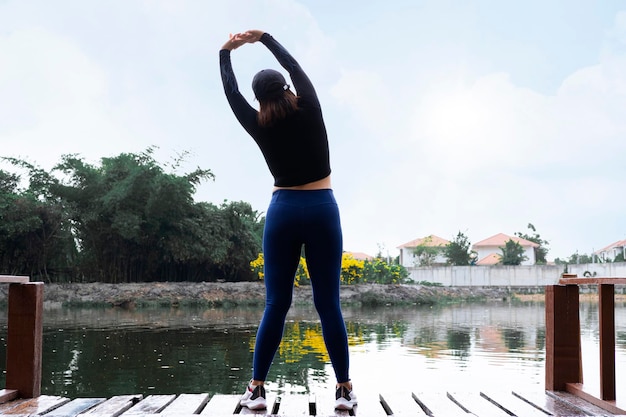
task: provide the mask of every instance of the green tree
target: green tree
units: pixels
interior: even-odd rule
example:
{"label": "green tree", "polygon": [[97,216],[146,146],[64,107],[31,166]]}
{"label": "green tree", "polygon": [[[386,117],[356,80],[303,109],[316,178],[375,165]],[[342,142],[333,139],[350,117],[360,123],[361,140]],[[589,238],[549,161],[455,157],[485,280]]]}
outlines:
{"label": "green tree", "polygon": [[[260,250],[264,219],[245,202],[225,202],[220,207],[207,203],[196,203],[192,197],[200,181],[213,178],[211,170],[198,169],[182,175],[168,172],[153,157],[154,147],[138,154],[121,154],[114,157],[102,158],[99,165],[86,163],[83,159],[74,155],[66,155],[49,173],[23,160],[8,158],[0,159],[27,173],[28,181],[22,181],[19,175],[0,170],[0,267],[3,273],[42,276],[51,281],[73,279],[108,282],[228,280],[232,281],[253,279],[248,265]],[[177,170],[180,159],[168,168]],[[28,182],[27,188],[19,188],[21,182]],[[59,180],[51,173],[62,174]]]}
{"label": "green tree", "polygon": [[447,259],[449,264],[459,266],[469,265],[470,261],[470,244],[469,238],[459,231],[454,239],[444,247],[444,255]]}
{"label": "green tree", "polygon": [[556,263],[554,264],[579,264],[592,263],[592,258],[590,255],[586,254],[572,253],[568,258],[564,259],[556,258],[554,262]]}
{"label": "green tree", "polygon": [[198,169],[184,175],[169,174],[153,159],[154,148],[138,154],[121,154],[115,157],[102,158],[100,166],[92,165],[73,155],[65,156],[55,168],[66,175],[67,181],[52,187],[52,192],[66,203],[80,250],[79,268],[94,281],[119,282],[178,280],[204,280],[217,270],[226,270],[215,266],[226,259],[227,250],[222,247],[221,239],[229,228],[223,215],[214,206],[197,204],[193,200],[194,189],[202,180],[214,178],[209,170]]}
{"label": "green tree", "polygon": [[520,265],[524,261],[528,259],[524,254],[524,248],[520,244],[510,239],[505,242],[505,246],[500,248],[502,252],[500,263],[504,265]]}
{"label": "green tree", "polygon": [[424,238],[421,244],[417,245],[413,250],[413,252],[417,259],[416,263],[420,266],[431,266],[438,254],[442,252],[443,248],[438,246],[432,246],[432,239],[429,235],[429,237]]}
{"label": "green tree", "polygon": [[51,281],[51,275],[57,274],[69,280],[72,272],[71,263],[75,255],[75,248],[68,223],[65,219],[63,208],[59,202],[51,199],[45,191],[51,178],[49,174],[37,167],[27,162],[11,158],[1,158],[18,169],[25,170],[29,175],[28,185],[24,188],[20,186],[21,180],[20,175],[0,170],[0,272],[28,276],[35,280]]}
{"label": "green tree", "polygon": [[549,251],[547,247],[549,243],[547,240],[542,239],[540,235],[536,233],[536,229],[533,224],[529,223],[527,227],[533,234],[522,233],[520,232],[515,233],[515,235],[526,240],[533,242],[538,244],[539,246],[534,248],[535,258],[536,264],[546,264],[547,260],[546,258]]}

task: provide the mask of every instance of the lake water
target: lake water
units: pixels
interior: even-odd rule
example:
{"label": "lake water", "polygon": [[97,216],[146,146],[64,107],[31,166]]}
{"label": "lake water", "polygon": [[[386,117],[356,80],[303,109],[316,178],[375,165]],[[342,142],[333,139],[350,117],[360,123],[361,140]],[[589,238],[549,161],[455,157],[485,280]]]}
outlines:
{"label": "lake water", "polygon": [[[250,377],[255,333],[263,311],[257,308],[207,309],[91,309],[60,308],[44,310],[44,323],[42,394],[76,397],[108,397],[121,394],[172,394],[207,392],[211,394],[240,394]],[[518,303],[498,302],[436,307],[420,307],[344,308],[350,343],[352,380],[359,395],[387,392],[494,390],[509,389],[542,391],[544,387],[545,323],[543,303]],[[312,307],[293,307],[289,314],[283,341],[268,378],[267,388],[276,394],[333,392],[334,382],[333,373],[325,350],[317,315]],[[598,334],[597,303],[583,302],[581,312],[585,384],[598,384]],[[617,375],[618,393],[626,388],[626,303],[616,303]],[[3,328],[0,358],[6,357],[6,322],[0,322]]]}

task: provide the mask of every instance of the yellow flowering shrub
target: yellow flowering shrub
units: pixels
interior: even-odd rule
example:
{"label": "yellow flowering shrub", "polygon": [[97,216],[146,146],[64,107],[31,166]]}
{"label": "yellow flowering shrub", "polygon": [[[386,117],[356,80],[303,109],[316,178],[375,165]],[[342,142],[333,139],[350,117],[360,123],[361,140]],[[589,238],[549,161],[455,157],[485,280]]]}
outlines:
{"label": "yellow flowering shrub", "polygon": [[[310,282],[310,277],[307,265],[306,264],[305,258],[301,257],[296,273],[295,278],[294,285],[298,286],[301,284]],[[250,266],[253,273],[257,275],[259,279],[264,280],[264,260],[263,253],[259,253],[258,257],[254,260],[250,262]]]}
{"label": "yellow flowering shrub", "polygon": [[342,256],[341,273],[341,280],[343,284],[353,284],[360,283],[365,281],[363,278],[364,261],[355,259],[348,253],[344,253]]}
{"label": "yellow flowering shrub", "polygon": [[[407,270],[403,266],[396,264],[390,264],[379,258],[375,258],[371,260],[360,260],[354,259],[349,253],[343,253],[341,267],[341,284],[377,283],[382,284],[395,284],[407,282],[408,274]],[[301,257],[296,273],[295,280],[295,285],[310,284],[310,276],[305,258]],[[260,280],[264,279],[264,260],[263,255],[261,252],[257,258],[250,263],[251,271],[257,275]]]}

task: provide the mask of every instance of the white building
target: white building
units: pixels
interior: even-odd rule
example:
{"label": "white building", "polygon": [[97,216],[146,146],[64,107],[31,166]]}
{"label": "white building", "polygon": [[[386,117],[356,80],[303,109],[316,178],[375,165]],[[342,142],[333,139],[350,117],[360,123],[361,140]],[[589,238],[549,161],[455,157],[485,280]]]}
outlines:
{"label": "white building", "polygon": [[611,262],[615,261],[616,257],[621,254],[622,256],[622,261],[626,260],[626,240],[620,240],[609,245],[593,253],[597,258],[604,262]]}
{"label": "white building", "polygon": [[423,238],[419,238],[398,246],[400,253],[400,264],[403,266],[409,268],[419,266],[424,262],[416,256],[415,251],[418,246],[424,246],[437,248],[436,254],[430,262],[431,265],[443,265],[447,263],[447,259],[443,253],[444,247],[451,242],[435,235],[430,235]]}
{"label": "white building", "polygon": [[499,263],[501,258],[502,252],[501,248],[505,246],[507,241],[512,240],[521,245],[524,250],[524,256],[526,256],[527,260],[522,262],[521,265],[533,265],[536,263],[535,248],[539,247],[539,244],[514,236],[510,236],[500,233],[476,243],[471,247],[477,254],[477,261],[476,265],[494,265]]}

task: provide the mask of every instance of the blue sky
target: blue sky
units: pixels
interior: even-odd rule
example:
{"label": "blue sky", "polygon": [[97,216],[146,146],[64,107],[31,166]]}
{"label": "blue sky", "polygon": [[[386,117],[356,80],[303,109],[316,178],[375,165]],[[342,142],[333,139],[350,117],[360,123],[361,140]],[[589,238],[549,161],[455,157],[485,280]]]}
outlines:
{"label": "blue sky", "polygon": [[[50,169],[64,154],[77,153],[94,164],[102,157],[158,146],[157,159],[166,163],[182,152],[190,152],[184,172],[199,166],[213,170],[217,180],[200,186],[195,199],[214,202],[244,200],[263,213],[269,201],[272,179],[257,148],[232,116],[222,92],[217,52],[230,33],[256,28],[270,32],[298,59],[318,88],[329,133],[334,189],[341,208],[345,250],[396,255],[398,245],[431,233],[451,240],[461,230],[473,243],[498,233],[526,232],[530,222],[550,244],[548,258],[566,257],[575,252],[590,253],[626,236],[626,198],[623,192],[626,115],[626,4],[622,1],[465,1],[423,0],[374,2],[354,1],[243,0],[236,2],[188,1],[40,1],[0,0],[0,155],[22,157]],[[233,63],[242,91],[251,100],[250,80],[258,69],[279,67],[261,44],[244,46],[233,53]]]}

